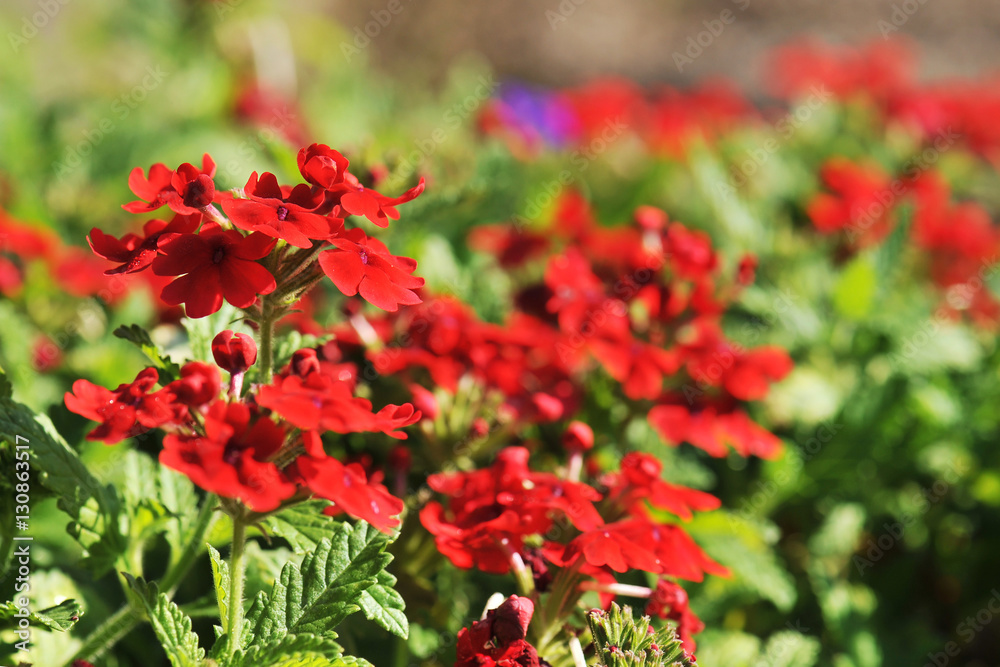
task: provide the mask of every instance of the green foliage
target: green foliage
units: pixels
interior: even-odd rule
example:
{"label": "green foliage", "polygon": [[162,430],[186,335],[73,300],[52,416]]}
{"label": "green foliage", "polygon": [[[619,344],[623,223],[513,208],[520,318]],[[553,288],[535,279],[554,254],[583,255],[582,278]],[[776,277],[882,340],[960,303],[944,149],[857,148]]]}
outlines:
{"label": "green foliage", "polygon": [[56,431],[48,417],[34,414],[29,408],[14,401],[11,396],[10,385],[4,374],[0,371],[0,437],[3,441],[2,446],[8,454],[14,450],[16,442],[28,441],[32,472],[39,473],[38,481],[59,499],[59,507],[71,518],[67,530],[85,548],[87,565],[99,573],[107,571],[126,548],[126,538],[121,528],[122,501],[117,489],[111,485],[102,485]]}
{"label": "green foliage", "polygon": [[343,523],[337,524],[331,535],[320,540],[315,549],[306,554],[301,564],[287,563],[270,592],[258,594],[247,614],[242,644],[235,653],[247,661],[251,653],[275,650],[271,646],[288,635],[310,635],[331,642],[336,638],[335,628],[350,614],[363,610],[367,616],[386,629],[405,636],[407,627],[402,611],[402,599],[387,587],[395,580],[383,572],[392,557],[384,551],[392,539],[363,522],[353,527]]}
{"label": "green foliage", "polygon": [[152,340],[149,333],[138,324],[120,326],[113,331],[113,335],[124,340],[131,342],[144,353],[158,370],[161,384],[165,384],[178,378],[180,369],[179,365],[171,360]]}
{"label": "green foliage", "polygon": [[[31,624],[35,626],[41,626],[56,631],[64,632],[69,630],[76,624],[83,612],[80,603],[75,600],[65,600],[59,604],[41,610],[31,611],[28,617]],[[0,605],[0,629],[14,628],[17,624],[15,616],[19,609],[15,601],[9,601]]]}
{"label": "green foliage", "polygon": [[159,592],[155,583],[147,583],[141,578],[136,578],[124,573],[129,585],[146,615],[161,645],[164,649],[173,667],[201,667],[206,652],[198,644],[198,637],[191,629],[191,619],[163,594]]}
{"label": "green foliage", "polygon": [[267,517],[262,524],[268,533],[284,538],[296,553],[304,553],[316,549],[320,541],[329,535],[337,523],[330,517],[321,512],[332,503],[328,501],[316,499],[294,505]]}
{"label": "green foliage", "polygon": [[671,628],[663,628],[649,633],[650,619],[644,616],[636,621],[629,606],[620,607],[613,602],[610,611],[592,610],[587,616],[599,665],[606,667],[696,667],[697,663],[686,655],[680,640]]}

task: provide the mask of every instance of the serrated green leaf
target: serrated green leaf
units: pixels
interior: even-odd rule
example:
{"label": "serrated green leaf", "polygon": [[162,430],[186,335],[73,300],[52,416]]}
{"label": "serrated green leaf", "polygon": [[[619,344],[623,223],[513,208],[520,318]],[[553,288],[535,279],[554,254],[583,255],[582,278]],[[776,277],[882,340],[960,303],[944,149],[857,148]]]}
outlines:
{"label": "serrated green leaf", "polygon": [[142,604],[155,634],[163,647],[173,667],[200,667],[205,656],[205,652],[198,644],[198,637],[191,629],[191,619],[163,594],[158,591],[155,582],[146,583],[142,578],[135,578],[127,573],[123,573],[132,589]]}
{"label": "serrated green leaf", "polygon": [[[66,631],[73,627],[83,614],[82,607],[76,600],[70,599],[51,607],[35,611],[30,611],[29,620],[32,625],[39,625],[55,631]],[[11,623],[19,609],[14,601],[9,601],[0,605],[0,628],[13,627],[16,622]]]}
{"label": "serrated green leaf", "polygon": [[305,553],[316,549],[321,539],[330,535],[337,525],[336,521],[322,513],[325,508],[331,504],[329,501],[316,499],[301,503],[285,509],[278,513],[270,516],[262,523],[269,533],[285,538],[295,553]]}
{"label": "serrated green leaf", "polygon": [[161,384],[165,384],[178,378],[180,369],[179,365],[171,360],[152,340],[148,332],[138,324],[120,326],[112,333],[117,337],[132,343],[138,347],[150,360],[158,370]]}
{"label": "serrated green leaf", "polygon": [[[366,617],[388,631],[405,639],[409,631],[408,621],[404,612],[405,604],[401,595],[391,587],[397,582],[394,576],[383,570],[377,574],[376,583],[362,593],[358,603]],[[360,523],[353,533],[350,545],[352,558],[357,558],[361,551],[374,541],[383,540],[385,536],[370,525]],[[367,526],[367,531],[361,531],[362,526]]]}
{"label": "serrated green leaf", "polygon": [[213,574],[213,579],[221,622],[221,626],[224,633],[228,632],[228,598],[231,582],[229,567],[227,562],[223,560],[219,552],[209,544],[208,549],[211,561],[211,566]]}
{"label": "serrated green leaf", "polygon": [[355,659],[342,656],[343,648],[330,638],[307,634],[297,635],[290,634],[268,643],[251,647],[244,653],[238,654],[226,667],[258,667],[264,665],[279,667],[326,667],[332,665],[354,665],[363,664]]}
{"label": "serrated green leaf", "polygon": [[[72,520],[66,529],[85,549],[87,554],[86,563],[99,574],[111,567],[117,557],[124,551],[126,542],[119,521],[122,512],[121,501],[117,491],[112,485],[103,485],[91,474],[78,455],[57,432],[47,416],[34,414],[29,408],[11,399],[9,391],[0,387],[0,393],[7,394],[0,399],[0,446],[10,450],[12,459],[17,443],[28,444],[32,470],[40,474],[39,482],[59,498],[59,506]],[[4,385],[9,385],[1,372]]]}
{"label": "serrated green leaf", "polygon": [[251,630],[245,648],[270,643],[285,635],[306,633],[332,637],[333,629],[347,616],[361,609],[359,602],[363,592],[376,584],[377,576],[391,559],[384,551],[391,538],[373,530],[362,521],[355,528],[340,522],[330,537],[321,540],[316,549],[305,556],[300,566],[290,562],[283,568],[280,579],[274,585],[269,595],[259,594],[246,616]]}

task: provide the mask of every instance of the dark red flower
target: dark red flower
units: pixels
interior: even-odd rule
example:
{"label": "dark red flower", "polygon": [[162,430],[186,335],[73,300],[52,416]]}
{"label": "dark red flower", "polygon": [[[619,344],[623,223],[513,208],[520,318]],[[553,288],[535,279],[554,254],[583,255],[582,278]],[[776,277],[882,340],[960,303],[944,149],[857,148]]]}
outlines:
{"label": "dark red flower", "polygon": [[409,258],[391,255],[382,241],[368,237],[361,229],[351,229],[332,239],[335,248],[319,254],[320,267],[342,293],[348,296],[360,295],[374,305],[387,311],[394,312],[401,305],[414,305],[422,302],[412,290],[424,285],[424,279],[412,275],[416,268],[416,262]]}
{"label": "dark red flower", "polygon": [[142,236],[130,233],[126,234],[120,239],[104,233],[96,227],[92,229],[87,239],[92,251],[102,257],[121,265],[105,271],[105,275],[111,275],[143,271],[151,265],[157,255],[158,240],[165,234],[194,232],[198,227],[202,219],[201,212],[190,215],[177,214],[169,223],[162,220],[154,219],[145,223]]}
{"label": "dark red flower", "polygon": [[311,212],[315,206],[307,186],[302,185],[295,189],[286,197],[273,174],[265,172],[259,178],[257,173],[253,172],[244,188],[247,199],[227,198],[222,201],[223,208],[235,226],[245,230],[259,232],[301,248],[310,248],[313,240],[327,239],[343,223],[338,219],[333,219]]}
{"label": "dark red flower", "polygon": [[251,336],[241,333],[234,334],[232,330],[227,329],[214,336],[211,346],[214,359],[217,365],[231,374],[238,374],[246,372],[257,360],[257,345]]}
{"label": "dark red flower", "polygon": [[475,622],[468,628],[463,628],[458,634],[456,663],[454,667],[537,667],[542,664],[535,649],[525,640],[527,629],[533,614],[534,606],[530,599],[513,595],[495,609],[488,611],[485,618]]}
{"label": "dark red flower", "polygon": [[215,191],[212,179],[215,175],[216,165],[207,152],[203,157],[203,164],[201,170],[188,163],[182,164],[177,171],[172,171],[160,162],[150,167],[148,179],[141,168],[137,167],[129,174],[129,185],[132,192],[142,200],[123,205],[124,210],[134,213],[149,212],[167,204],[175,213],[186,214],[199,213],[201,208],[211,203]]}
{"label": "dark red flower", "polygon": [[155,259],[152,266],[154,274],[166,276],[182,276],[163,289],[162,299],[171,306],[185,303],[188,316],[195,318],[204,317],[221,309],[223,298],[235,307],[244,308],[253,304],[259,294],[269,294],[277,287],[274,278],[257,260],[267,256],[275,242],[263,234],[255,233],[245,237],[237,230],[224,230],[213,224],[206,224],[199,234],[182,234],[164,241],[159,248],[163,254]]}
{"label": "dark red flower", "polygon": [[159,380],[156,368],[147,368],[140,372],[133,382],[120,385],[116,390],[110,390],[81,379],[74,382],[73,391],[65,393],[64,400],[67,408],[72,412],[101,423],[86,436],[88,440],[102,440],[107,444],[112,444],[175,420],[179,416],[177,408],[173,403],[174,396],[165,390],[149,393]]}

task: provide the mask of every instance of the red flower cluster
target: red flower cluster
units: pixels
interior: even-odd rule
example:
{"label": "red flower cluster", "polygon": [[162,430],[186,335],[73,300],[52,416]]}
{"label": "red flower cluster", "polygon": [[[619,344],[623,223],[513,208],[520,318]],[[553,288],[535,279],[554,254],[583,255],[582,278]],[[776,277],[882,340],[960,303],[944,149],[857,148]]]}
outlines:
{"label": "red flower cluster", "polygon": [[[412,290],[423,286],[423,279],[413,276],[415,261],[390,254],[382,242],[368,237],[361,229],[345,227],[345,216],[360,214],[382,228],[399,216],[396,206],[417,197],[423,189],[423,181],[398,198],[390,198],[364,186],[348,169],[348,160],[326,145],[314,144],[299,152],[299,166],[306,182],[293,187],[279,185],[273,173],[252,174],[243,189],[219,193],[214,185],[215,164],[206,153],[201,169],[186,163],[173,170],[159,163],[152,166],[147,176],[139,167],[130,174],[129,186],[140,199],[124,206],[129,212],[149,212],[166,205],[177,214],[170,222],[155,219],[146,223],[141,234],[128,233],[119,239],[93,228],[88,240],[95,254],[119,264],[106,274],[137,273],[151,267],[156,276],[177,277],[162,289],[162,299],[169,305],[185,304],[188,316],[198,318],[218,311],[224,300],[241,309],[251,309],[260,296],[274,294],[277,301],[297,299],[324,272],[348,297],[358,294],[386,311],[421,302]],[[287,246],[303,249],[304,253],[287,252]],[[292,276],[301,276],[297,281],[282,280]],[[319,255],[324,245],[333,248]]]}
{"label": "red flower cluster", "polygon": [[943,175],[934,170],[912,173],[908,170],[894,178],[874,165],[858,165],[839,157],[828,160],[821,172],[824,183],[837,194],[818,193],[806,208],[814,226],[823,234],[843,230],[851,246],[880,242],[898,223],[897,210],[906,203],[914,206],[913,223],[907,231],[913,243],[930,256],[930,276],[943,289],[954,289],[946,311],[966,311],[973,320],[983,326],[994,327],[1000,324],[1000,301],[996,300],[988,289],[982,289],[983,277],[992,270],[991,266],[1000,247],[1000,231],[993,225],[988,212],[978,202],[953,202],[951,190]]}
{"label": "red flower cluster", "polygon": [[[318,360],[315,350],[298,351],[292,363],[268,385],[254,387],[254,395],[240,398],[238,389],[226,399],[220,398],[221,383],[218,367],[194,361],[181,368],[180,378],[153,392],[160,376],[154,367],[143,370],[135,380],[112,391],[79,379],[64,400],[71,411],[101,423],[87,437],[112,444],[159,426],[166,432],[160,457],[162,464],[186,474],[196,485],[227,498],[237,499],[256,512],[271,512],[290,499],[314,496],[334,502],[326,513],[346,512],[385,530],[396,525],[404,504],[356,464],[345,465],[327,453],[322,438],[323,433],[381,432],[399,439],[407,436],[398,430],[417,421],[421,415],[409,404],[388,406],[375,413],[370,402],[353,396],[354,381],[342,378],[342,368]],[[256,347],[228,331],[217,336],[212,348],[221,365],[233,375],[242,375],[256,358]]]}

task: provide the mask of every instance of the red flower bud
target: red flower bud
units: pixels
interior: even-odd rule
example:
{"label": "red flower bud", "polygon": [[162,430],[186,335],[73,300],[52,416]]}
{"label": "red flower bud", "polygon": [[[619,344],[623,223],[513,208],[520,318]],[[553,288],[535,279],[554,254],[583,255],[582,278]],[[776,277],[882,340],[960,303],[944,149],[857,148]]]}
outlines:
{"label": "red flower bud", "polygon": [[248,368],[254,364],[257,358],[257,348],[253,338],[246,334],[235,334],[230,330],[224,330],[213,339],[212,346],[213,356],[218,366],[232,374],[244,373]]}
{"label": "red flower bud", "polygon": [[310,348],[306,348],[295,351],[290,362],[290,366],[291,372],[300,377],[305,377],[311,373],[320,371],[320,364],[316,350]]}
{"label": "red flower bud", "polygon": [[420,385],[414,383],[409,385],[409,389],[412,395],[414,406],[419,409],[423,416],[432,421],[436,419],[440,411],[439,405],[433,393]]}
{"label": "red flower bud", "polygon": [[565,448],[570,452],[590,450],[593,446],[594,440],[594,436],[591,428],[586,423],[575,420],[569,424],[569,426],[563,436],[562,441]]}

